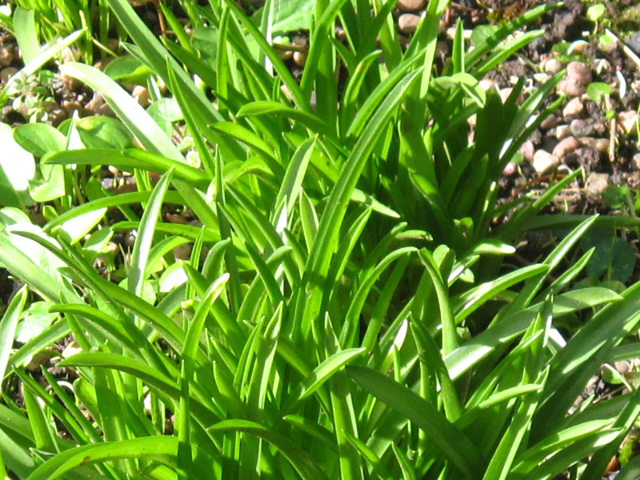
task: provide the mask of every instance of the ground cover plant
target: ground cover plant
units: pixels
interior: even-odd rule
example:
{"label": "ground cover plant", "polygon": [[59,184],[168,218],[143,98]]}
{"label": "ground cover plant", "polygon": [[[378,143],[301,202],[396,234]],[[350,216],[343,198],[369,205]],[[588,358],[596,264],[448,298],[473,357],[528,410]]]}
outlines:
{"label": "ground cover plant", "polygon": [[[311,25],[307,62],[298,80],[273,46],[278,6],[269,2],[251,18],[234,2],[215,2],[184,8],[200,44],[166,7],[162,10],[171,33],[160,42],[125,0],[107,1],[127,52],[103,72],[84,63],[67,62],[60,71],[101,93],[116,117],[73,118],[56,127],[38,122],[0,131],[28,169],[4,169],[0,263],[25,284],[13,297],[0,323],[0,377],[4,382],[0,421],[0,473],[19,478],[486,478],[547,479],[569,472],[575,478],[600,479],[639,414],[637,389],[597,403],[575,401],[602,365],[637,357],[638,284],[618,292],[602,286],[573,289],[596,250],[582,241],[598,222],[635,225],[635,219],[562,218],[567,231],[552,251],[536,264],[513,268],[507,257],[527,228],[556,223],[538,215],[581,171],[562,178],[541,196],[500,204],[497,181],[532,131],[560,104],[551,96],[563,73],[523,99],[521,82],[506,99],[479,84],[484,75],[543,32],[513,33],[555,7],[544,5],[502,25],[476,34],[471,50],[458,23],[450,59],[435,61],[440,21],[450,2],[433,0],[409,44],[404,46],[390,18],[395,2],[317,2]],[[147,110],[113,79],[129,81],[133,70],[149,85],[153,103]],[[34,50],[33,72],[85,33],[69,33],[65,41]],[[133,173],[133,189],[106,189],[101,178],[104,167]],[[43,203],[41,225],[26,213]],[[61,355],[53,370],[36,360]],[[638,461],[631,461],[621,475],[631,479]],[[126,244],[113,242],[123,232],[133,232]],[[56,350],[61,341],[71,346],[62,354]]]}

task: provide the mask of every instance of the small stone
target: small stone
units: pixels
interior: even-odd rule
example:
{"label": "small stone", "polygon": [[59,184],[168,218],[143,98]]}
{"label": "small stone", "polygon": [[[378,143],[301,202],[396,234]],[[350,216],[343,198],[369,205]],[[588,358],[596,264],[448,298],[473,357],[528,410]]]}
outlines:
{"label": "small stone", "polygon": [[408,13],[404,13],[399,16],[398,21],[398,26],[401,33],[406,34],[411,34],[415,32],[420,21],[420,16],[414,14]]}
{"label": "small stone", "polygon": [[78,61],[79,57],[78,55],[72,48],[68,47],[63,49],[60,55],[62,60],[62,64],[67,63]]}
{"label": "small stone", "polygon": [[584,103],[580,97],[575,97],[570,100],[563,109],[563,116],[566,118],[572,116],[577,116],[581,114],[584,110]]}
{"label": "small stone", "polygon": [[571,80],[575,80],[581,83],[586,87],[592,80],[592,76],[590,68],[583,62],[574,61],[567,64],[567,78]]}
{"label": "small stone", "polygon": [[293,57],[293,51],[289,50],[284,50],[279,52],[279,56],[281,60],[286,61],[284,62],[291,60]]}
{"label": "small stone", "polygon": [[60,80],[64,88],[68,91],[72,92],[77,90],[81,87],[82,83],[75,78],[71,76],[64,74],[60,74]]}
{"label": "small stone", "polygon": [[561,140],[571,135],[571,130],[569,125],[563,124],[562,125],[558,125],[555,129],[555,137],[559,140]]}
{"label": "small stone", "polygon": [[629,136],[637,135],[638,120],[638,116],[637,112],[633,110],[622,112],[618,115],[617,122],[618,125],[625,134]]}
{"label": "small stone", "polygon": [[530,140],[526,140],[520,147],[519,152],[523,155],[524,159],[531,163],[533,160],[535,152],[535,148],[532,141]]}
{"label": "small stone", "polygon": [[574,150],[580,146],[580,143],[575,137],[572,136],[565,138],[558,143],[553,150],[552,153],[554,156],[561,159],[568,153]]}
{"label": "small stone", "polygon": [[555,58],[551,58],[544,62],[544,71],[547,73],[551,74],[555,74],[562,70],[563,66],[563,65],[560,61]]}
{"label": "small stone", "polygon": [[150,103],[150,95],[148,90],[145,86],[136,85],[132,92],[132,97],[145,109]]}
{"label": "small stone", "polygon": [[558,125],[559,121],[558,117],[556,115],[552,114],[551,114],[542,121],[540,125],[540,128],[544,130],[548,130]]}
{"label": "small stone", "polygon": [[116,38],[109,38],[107,42],[107,47],[113,52],[117,52],[118,49],[120,45],[120,41]]}
{"label": "small stone", "polygon": [[631,371],[632,367],[631,362],[627,361],[618,361],[613,363],[617,371],[623,375]]}
{"label": "small stone", "polygon": [[589,46],[590,44],[584,40],[578,40],[574,42],[573,42],[570,48],[570,52],[568,53],[575,52],[576,52],[580,54],[584,54]]}
{"label": "small stone", "polygon": [[61,353],[60,356],[64,359],[66,359],[83,352],[83,350],[75,339],[73,341],[69,343]]}
{"label": "small stone", "polygon": [[635,164],[636,169],[640,170],[640,153],[638,153],[634,155],[632,159],[633,161],[634,166]]}
{"label": "small stone", "polygon": [[399,0],[397,5],[401,12],[411,12],[424,9],[426,4],[426,0]]}
{"label": "small stone", "polygon": [[[57,108],[47,109],[48,118],[52,125],[52,126],[56,127],[62,123],[63,121],[67,119],[67,114],[65,110],[58,105]],[[50,102],[53,103],[58,103],[56,102]]]}
{"label": "small stone", "polygon": [[548,172],[554,168],[559,164],[559,159],[552,154],[544,150],[537,150],[534,155],[532,163],[532,166],[537,173],[542,174]]}
{"label": "small stone", "polygon": [[13,67],[6,67],[0,71],[0,84],[6,84],[8,80],[18,72],[18,69]]}
{"label": "small stone", "polygon": [[593,126],[585,120],[581,119],[574,119],[570,124],[570,129],[572,134],[576,137],[583,137],[588,136],[593,134]]}
{"label": "small stone", "polygon": [[478,82],[478,86],[484,90],[484,91],[488,91],[492,89],[498,89],[498,87],[495,81],[490,79],[484,78]]}
{"label": "small stone", "polygon": [[2,45],[0,48],[0,67],[8,67],[13,63],[15,56],[13,47],[9,45]]}
{"label": "small stone", "polygon": [[81,102],[74,100],[62,100],[62,107],[65,111],[68,117],[72,118],[77,111],[79,117],[83,117],[84,108]]}
{"label": "small stone", "polygon": [[565,94],[571,97],[576,97],[581,95],[586,92],[586,86],[580,82],[576,80],[566,79],[558,84],[558,89]]}
{"label": "small stone", "polygon": [[506,176],[511,176],[517,173],[518,169],[517,164],[511,161],[506,164],[506,165],[503,170],[503,174]]}
{"label": "small stone", "polygon": [[582,137],[579,142],[583,145],[591,147],[602,153],[607,153],[609,149],[610,144],[609,140],[604,138]]}
{"label": "small stone", "polygon": [[184,245],[180,245],[174,249],[174,258],[177,260],[187,260],[190,258],[192,249],[193,248],[192,244],[182,244]]}
{"label": "small stone", "polygon": [[293,60],[295,64],[299,67],[303,67],[306,63],[307,57],[307,53],[302,51],[295,51],[293,54]]}
{"label": "small stone", "polygon": [[506,103],[508,99],[513,92],[513,88],[511,87],[507,87],[500,90],[499,89],[499,94],[503,103]]}
{"label": "small stone", "polygon": [[610,184],[610,175],[605,173],[600,173],[592,172],[588,177],[585,183],[585,190],[589,193],[595,196],[601,195]]}
{"label": "small stone", "polygon": [[93,115],[98,115],[115,116],[113,112],[106,102],[103,96],[99,92],[94,92],[92,99],[85,106],[85,111]]}

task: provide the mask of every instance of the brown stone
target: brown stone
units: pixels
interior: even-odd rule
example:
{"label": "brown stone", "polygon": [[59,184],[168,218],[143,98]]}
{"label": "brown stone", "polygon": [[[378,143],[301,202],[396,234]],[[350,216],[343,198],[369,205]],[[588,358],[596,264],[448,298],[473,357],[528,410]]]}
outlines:
{"label": "brown stone", "polygon": [[426,4],[426,0],[399,0],[397,5],[401,12],[412,12],[424,9]]}
{"label": "brown stone", "polygon": [[553,150],[552,154],[558,158],[562,158],[568,153],[574,150],[580,146],[580,143],[575,137],[572,136],[565,138],[558,143]]}
{"label": "brown stone", "polygon": [[400,15],[398,19],[398,27],[401,33],[406,34],[411,34],[415,32],[420,21],[420,16],[410,13],[405,13]]}

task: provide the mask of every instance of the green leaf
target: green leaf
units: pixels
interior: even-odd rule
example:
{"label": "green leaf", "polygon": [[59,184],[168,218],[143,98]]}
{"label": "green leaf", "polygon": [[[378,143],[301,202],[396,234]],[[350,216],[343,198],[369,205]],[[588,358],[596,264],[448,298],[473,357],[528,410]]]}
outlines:
{"label": "green leaf", "polygon": [[9,304],[0,322],[0,386],[1,388],[6,371],[8,363],[12,350],[16,334],[17,327],[19,319],[27,299],[27,291],[26,287],[22,287],[13,298]]}
{"label": "green leaf", "polygon": [[213,433],[230,431],[235,432],[246,432],[257,436],[267,441],[277,448],[289,461],[304,480],[328,480],[328,478],[319,467],[309,456],[305,450],[291,439],[264,426],[254,422],[243,420],[225,420],[209,428],[208,431]]}
{"label": "green leaf", "polygon": [[13,206],[22,208],[33,203],[29,195],[29,181],[33,179],[35,174],[35,162],[33,156],[27,151],[22,148],[14,139],[12,129],[7,125],[0,122],[0,143],[3,147],[3,153],[0,157],[0,203],[4,206]]}
{"label": "green leaf", "polygon": [[27,10],[18,6],[15,11],[13,17],[13,22],[16,39],[22,56],[24,60],[25,64],[27,64],[36,58],[40,51],[40,45],[38,39],[34,17],[35,17],[35,10]]}
{"label": "green leaf", "polygon": [[396,382],[392,379],[370,368],[350,366],[346,368],[348,375],[365,390],[414,423],[424,431],[461,472],[467,479],[475,479],[482,470],[484,462],[478,450],[468,438],[450,422],[432,405],[412,391]]}
{"label": "green leaf", "polygon": [[32,123],[18,126],[14,131],[14,140],[23,148],[35,156],[42,158],[48,153],[53,153],[61,151],[66,148],[66,137],[56,129],[50,125],[42,123]]}
{"label": "green leaf", "polygon": [[137,459],[158,462],[175,468],[178,444],[177,438],[170,436],[152,436],[95,445],[87,445],[74,448],[61,453],[42,464],[29,476],[27,480],[46,480],[59,477],[76,468],[86,464],[111,461],[121,459]]}

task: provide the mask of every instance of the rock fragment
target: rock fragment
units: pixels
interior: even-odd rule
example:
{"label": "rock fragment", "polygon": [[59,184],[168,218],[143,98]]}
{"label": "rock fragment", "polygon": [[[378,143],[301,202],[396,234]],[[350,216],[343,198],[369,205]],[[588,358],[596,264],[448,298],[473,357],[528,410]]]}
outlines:
{"label": "rock fragment", "polygon": [[610,143],[609,139],[604,138],[582,137],[580,139],[580,143],[587,146],[591,147],[602,153],[607,153],[609,149]]}
{"label": "rock fragment", "polygon": [[534,155],[532,163],[532,166],[537,173],[542,174],[546,173],[556,167],[559,163],[559,159],[552,154],[544,150],[537,150]]}
{"label": "rock fragment", "polygon": [[637,135],[638,120],[638,116],[637,112],[633,110],[622,112],[618,115],[617,120],[617,124],[625,134],[629,136],[633,135]]}
{"label": "rock fragment", "polygon": [[585,93],[588,85],[591,83],[592,79],[590,68],[583,62],[574,61],[567,64],[567,77],[559,84],[559,89],[569,96],[574,97],[581,95]]}
{"label": "rock fragment", "polygon": [[563,109],[563,116],[566,118],[572,116],[577,116],[584,112],[584,103],[580,97],[575,97],[570,100]]}
{"label": "rock fragment", "polygon": [[534,157],[535,152],[535,148],[531,140],[526,140],[521,146],[519,150],[519,151],[528,162],[532,162]]}
{"label": "rock fragment", "polygon": [[543,130],[548,130],[558,125],[559,121],[558,117],[556,115],[552,114],[551,114],[541,122],[540,127]]}
{"label": "rock fragment", "polygon": [[574,119],[570,124],[570,130],[572,134],[576,137],[583,137],[587,136],[592,135],[594,130],[591,124],[585,120],[581,119]]}
{"label": "rock fragment", "polygon": [[571,135],[571,130],[569,126],[570,125],[563,124],[562,125],[558,125],[555,129],[555,135],[558,140],[561,140]]}
{"label": "rock fragment", "polygon": [[572,136],[565,138],[558,143],[552,151],[552,155],[560,159],[564,157],[568,153],[574,150],[580,146],[580,143],[575,137]]}
{"label": "rock fragment", "polygon": [[544,71],[547,73],[551,74],[555,74],[562,70],[563,66],[561,62],[555,58],[550,58],[544,62]]}
{"label": "rock fragment", "polygon": [[8,80],[18,72],[18,69],[13,67],[6,67],[0,71],[0,84],[6,84]]}
{"label": "rock fragment", "polygon": [[401,12],[412,12],[424,9],[426,4],[426,0],[399,0],[397,5]]}
{"label": "rock fragment", "polygon": [[404,13],[399,16],[398,21],[398,27],[401,33],[406,34],[411,34],[415,32],[420,21],[420,16],[410,13]]}
{"label": "rock fragment", "polygon": [[610,184],[610,175],[605,173],[600,173],[592,172],[588,177],[585,183],[585,190],[589,193],[595,196],[601,195],[606,189]]}
{"label": "rock fragment", "polygon": [[0,67],[8,67],[13,63],[15,56],[13,47],[9,45],[2,45],[0,48]]}

